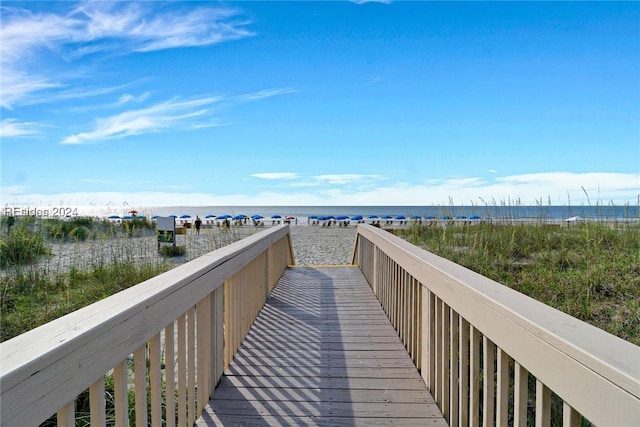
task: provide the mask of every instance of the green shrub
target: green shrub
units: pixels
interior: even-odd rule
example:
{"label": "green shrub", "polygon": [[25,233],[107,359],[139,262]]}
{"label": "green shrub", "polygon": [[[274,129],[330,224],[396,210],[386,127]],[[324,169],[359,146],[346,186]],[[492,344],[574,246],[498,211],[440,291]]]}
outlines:
{"label": "green shrub", "polygon": [[8,234],[4,234],[0,240],[0,265],[4,266],[13,265],[22,265],[31,263],[37,260],[38,257],[44,255],[50,255],[50,249],[42,233],[31,230],[25,226],[21,225]]}
{"label": "green shrub", "polygon": [[164,245],[160,247],[160,254],[166,257],[173,257],[184,256],[186,253],[186,247],[184,246]]}

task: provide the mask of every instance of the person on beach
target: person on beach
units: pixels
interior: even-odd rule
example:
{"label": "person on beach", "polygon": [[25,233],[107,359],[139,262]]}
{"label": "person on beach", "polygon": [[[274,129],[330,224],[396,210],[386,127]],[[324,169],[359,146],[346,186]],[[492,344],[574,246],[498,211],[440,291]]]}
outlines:
{"label": "person on beach", "polygon": [[200,234],[200,230],[202,223],[201,219],[197,215],[195,222],[196,234],[198,235]]}

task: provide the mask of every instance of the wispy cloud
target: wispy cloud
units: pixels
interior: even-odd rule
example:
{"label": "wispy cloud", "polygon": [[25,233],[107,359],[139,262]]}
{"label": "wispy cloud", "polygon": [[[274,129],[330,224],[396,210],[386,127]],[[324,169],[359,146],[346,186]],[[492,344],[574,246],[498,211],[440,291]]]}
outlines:
{"label": "wispy cloud", "polygon": [[[322,189],[291,191],[291,187],[281,191],[270,190],[261,192],[223,193],[188,192],[184,189],[161,192],[87,192],[51,194],[31,193],[29,188],[17,186],[2,188],[2,200],[16,204],[29,205],[63,201],[67,204],[84,205],[116,205],[126,202],[140,206],[164,206],[183,205],[212,206],[332,206],[412,206],[447,205],[451,203],[458,205],[479,205],[507,202],[534,205],[542,202],[556,205],[605,204],[613,203],[617,205],[629,204],[636,205],[640,196],[640,174],[610,173],[575,173],[556,172],[550,173],[515,175],[492,181],[471,177],[416,183],[385,182],[364,190],[348,184]],[[256,175],[275,176],[279,174],[296,178],[298,173],[266,173]]]}
{"label": "wispy cloud", "polygon": [[392,3],[392,0],[351,0],[351,2],[357,4],[361,5],[362,4],[373,3],[377,3],[388,4]]}
{"label": "wispy cloud", "polygon": [[93,130],[68,136],[62,140],[62,144],[83,144],[121,138],[128,136],[160,131],[171,128],[187,128],[197,125],[196,119],[201,119],[211,114],[208,107],[215,103],[220,101],[220,97],[205,97],[199,99],[184,101],[173,99],[147,108],[129,111],[113,116],[97,120]]}
{"label": "wispy cloud", "polygon": [[317,175],[312,178],[318,181],[326,184],[339,185],[351,184],[353,183],[366,181],[367,182],[384,180],[384,176],[380,175],[352,174],[327,174],[325,175]]}
{"label": "wispy cloud", "polygon": [[14,137],[31,136],[41,133],[40,132],[41,125],[37,123],[33,122],[20,122],[14,119],[4,119],[0,121],[0,138]]}
{"label": "wispy cloud", "polygon": [[269,89],[241,95],[237,96],[238,100],[248,101],[259,100],[276,96],[289,94],[296,93],[298,90],[291,88],[277,88],[273,89]]}
{"label": "wispy cloud", "polygon": [[256,173],[251,175],[251,177],[267,180],[287,180],[294,179],[299,177],[299,173],[287,172],[275,172],[271,173]]}
{"label": "wispy cloud", "polygon": [[204,7],[175,9],[163,11],[159,2],[100,2],[88,1],[76,5],[73,9],[59,12],[34,12],[16,7],[2,6],[2,31],[0,35],[0,65],[2,72],[0,87],[3,95],[0,106],[9,109],[27,99],[33,101],[34,94],[66,86],[65,82],[71,81],[70,76],[62,74],[47,75],[31,71],[39,65],[34,63],[41,55],[50,55],[61,61],[72,61],[76,58],[100,52],[116,53],[122,55],[134,52],[146,52],[173,48],[209,45],[254,36],[247,28],[249,21],[241,18],[241,11],[227,7]]}

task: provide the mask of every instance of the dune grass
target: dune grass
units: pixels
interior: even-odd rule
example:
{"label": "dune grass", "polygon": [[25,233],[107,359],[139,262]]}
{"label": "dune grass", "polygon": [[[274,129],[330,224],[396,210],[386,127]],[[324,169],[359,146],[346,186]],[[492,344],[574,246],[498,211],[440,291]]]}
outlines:
{"label": "dune grass", "polygon": [[0,342],[4,341],[146,280],[205,253],[227,245],[244,237],[255,230],[203,230],[201,236],[180,236],[182,244],[175,247],[164,245],[159,252],[152,225],[142,221],[128,223],[117,227],[105,221],[82,218],[66,221],[25,217],[19,219],[9,228],[5,222],[1,224],[0,243]]}
{"label": "dune grass", "polygon": [[445,225],[433,223],[418,225],[396,232],[403,238],[431,252],[455,262],[557,309],[640,346],[640,223],[595,221],[574,224],[550,224],[454,223]]}

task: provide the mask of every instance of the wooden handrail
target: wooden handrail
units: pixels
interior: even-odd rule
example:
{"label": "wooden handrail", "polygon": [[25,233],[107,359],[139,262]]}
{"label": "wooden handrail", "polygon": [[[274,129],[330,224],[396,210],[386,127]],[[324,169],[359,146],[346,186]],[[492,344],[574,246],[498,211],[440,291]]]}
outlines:
{"label": "wooden handrail", "polygon": [[[578,425],[580,415],[597,425],[636,426],[640,417],[640,347],[632,344],[528,297],[463,267],[419,248],[387,232],[368,225],[358,225],[353,262],[360,267],[395,327],[448,421],[453,425],[478,425],[481,421],[486,425],[506,425],[510,399],[516,425],[526,425],[529,373],[535,377],[536,401],[536,425],[547,425],[549,421],[551,392],[564,401],[564,425]],[[480,349],[484,363],[480,367]]]}
{"label": "wooden handrail", "polygon": [[[147,425],[147,388],[151,394],[151,423],[160,426],[161,418],[166,417],[169,426],[177,416],[178,424],[193,423],[212,394],[227,362],[233,358],[236,349],[224,349],[225,344],[241,342],[271,290],[293,258],[288,224],[271,228],[219,249],[130,288],[0,344],[0,414],[2,426],[37,425],[57,412],[59,425],[74,425],[74,399],[86,390],[90,389],[91,425],[105,425],[104,377],[107,372],[113,372],[116,425],[128,425],[127,393],[131,354],[133,359],[136,395],[136,425]],[[168,396],[164,415],[161,400],[164,393]]]}

